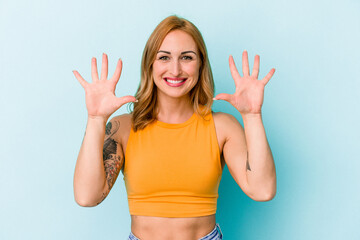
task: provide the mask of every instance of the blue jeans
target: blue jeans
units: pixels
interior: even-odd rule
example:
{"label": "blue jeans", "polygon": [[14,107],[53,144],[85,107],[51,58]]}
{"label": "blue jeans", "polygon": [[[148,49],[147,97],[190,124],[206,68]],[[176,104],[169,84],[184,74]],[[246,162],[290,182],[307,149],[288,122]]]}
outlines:
{"label": "blue jeans", "polygon": [[[210,233],[203,237],[198,240],[221,240],[223,239],[223,235],[219,224],[217,222],[215,226],[215,227]],[[141,240],[135,236],[131,231],[128,240]]]}

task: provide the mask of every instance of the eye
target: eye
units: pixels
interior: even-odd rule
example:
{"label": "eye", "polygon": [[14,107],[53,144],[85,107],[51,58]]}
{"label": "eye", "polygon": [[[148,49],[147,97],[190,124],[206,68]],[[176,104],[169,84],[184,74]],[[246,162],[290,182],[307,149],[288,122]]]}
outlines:
{"label": "eye", "polygon": [[192,60],[193,58],[193,57],[188,55],[184,55],[182,58],[182,59],[187,60]]}
{"label": "eye", "polygon": [[163,60],[164,61],[169,60],[169,57],[167,56],[161,56],[160,55],[159,60]]}

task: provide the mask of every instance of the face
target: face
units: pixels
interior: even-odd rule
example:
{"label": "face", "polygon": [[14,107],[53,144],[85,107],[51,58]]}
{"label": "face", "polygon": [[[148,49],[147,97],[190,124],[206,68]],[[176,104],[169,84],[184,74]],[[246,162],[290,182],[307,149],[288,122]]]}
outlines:
{"label": "face", "polygon": [[153,76],[154,82],[157,87],[158,95],[159,99],[163,98],[164,96],[176,98],[184,97],[188,97],[188,94],[192,88],[196,85],[199,77],[200,59],[196,44],[191,36],[183,31],[179,30],[173,30],[164,39],[156,56],[156,58],[153,64]]}

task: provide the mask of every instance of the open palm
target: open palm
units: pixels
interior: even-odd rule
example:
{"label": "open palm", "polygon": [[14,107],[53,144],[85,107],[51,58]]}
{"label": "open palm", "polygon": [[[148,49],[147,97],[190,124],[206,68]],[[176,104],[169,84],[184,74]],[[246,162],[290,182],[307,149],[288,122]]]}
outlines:
{"label": "open palm", "polygon": [[120,58],[118,61],[115,72],[111,79],[107,80],[108,70],[108,62],[107,55],[103,54],[101,73],[100,80],[98,76],[96,58],[92,58],[91,68],[92,78],[92,83],[89,83],[83,79],[81,75],[77,71],[73,71],[74,75],[85,90],[86,105],[89,117],[101,117],[105,119],[109,118],[111,114],[119,108],[126,103],[136,101],[135,97],[131,96],[117,97],[115,95],[115,89],[121,74],[122,66],[122,62]]}
{"label": "open palm", "polygon": [[260,58],[258,54],[255,57],[252,74],[250,75],[249,69],[248,56],[247,51],[244,51],[242,55],[242,62],[243,78],[239,73],[235,65],[234,60],[232,56],[229,57],[229,64],[232,77],[235,83],[235,93],[233,94],[220,93],[213,99],[218,100],[223,100],[227,101],[233,105],[241,114],[256,114],[261,113],[261,107],[263,103],[264,94],[264,90],[265,86],[274,74],[275,70],[273,67],[266,76],[262,80],[258,80]]}

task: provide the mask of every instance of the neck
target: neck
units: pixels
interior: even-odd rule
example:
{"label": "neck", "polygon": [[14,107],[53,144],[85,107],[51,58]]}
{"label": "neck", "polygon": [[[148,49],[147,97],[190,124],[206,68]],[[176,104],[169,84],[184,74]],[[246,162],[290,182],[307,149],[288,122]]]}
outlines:
{"label": "neck", "polygon": [[157,120],[163,122],[176,124],[177,123],[182,123],[189,119],[193,114],[194,112],[193,107],[191,103],[188,95],[185,96],[180,98],[174,98],[163,96],[158,96],[157,109],[158,109]]}

